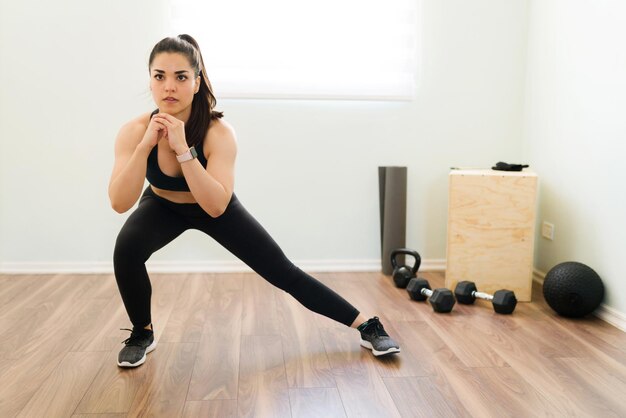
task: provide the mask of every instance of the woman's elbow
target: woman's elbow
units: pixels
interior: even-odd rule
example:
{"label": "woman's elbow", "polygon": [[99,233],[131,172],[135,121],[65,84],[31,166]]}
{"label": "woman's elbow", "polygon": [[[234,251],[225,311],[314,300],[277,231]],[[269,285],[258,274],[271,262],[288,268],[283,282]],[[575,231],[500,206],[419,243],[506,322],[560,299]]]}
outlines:
{"label": "woman's elbow", "polygon": [[112,201],[111,202],[111,206],[114,211],[120,214],[122,214],[126,212],[131,208],[126,205],[123,205],[118,202]]}
{"label": "woman's elbow", "polygon": [[109,197],[111,206],[114,211],[120,214],[127,212],[132,206],[118,198],[115,198],[110,195]]}
{"label": "woman's elbow", "polygon": [[211,202],[205,205],[201,205],[207,214],[213,218],[217,218],[223,215],[227,208],[230,201],[231,195],[228,199],[221,202]]}
{"label": "woman's elbow", "polygon": [[217,218],[224,214],[225,210],[226,210],[226,206],[217,206],[206,209],[206,212],[213,218]]}

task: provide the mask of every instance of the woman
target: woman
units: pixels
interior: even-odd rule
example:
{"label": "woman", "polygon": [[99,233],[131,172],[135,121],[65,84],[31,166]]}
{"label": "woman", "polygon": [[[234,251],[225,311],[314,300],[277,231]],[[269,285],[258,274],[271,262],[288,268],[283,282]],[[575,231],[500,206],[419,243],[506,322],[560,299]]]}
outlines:
{"label": "woman", "polygon": [[[158,110],[133,119],[121,128],[115,143],[115,162],[109,186],[110,205],[119,213],[127,212],[140,198],[138,206],[125,223],[117,238],[114,254],[115,277],[126,309],[134,328],[118,356],[118,367],[137,367],[145,362],[146,354],[156,348],[150,312],[151,286],[145,263],[151,255],[188,229],[197,229],[209,235],[271,283],[292,295],[307,308],[360,331],[361,345],[372,350],[376,356],[400,352],[399,345],[389,337],[377,317],[368,319],[339,295],[292,264],[271,237],[240,203],[234,193],[234,166],[237,148],[234,129],[222,119],[222,113],[214,110],[216,103],[197,42],[188,34],[161,40],[154,47],[149,57],[150,88]],[[144,177],[151,183],[142,194]]]}

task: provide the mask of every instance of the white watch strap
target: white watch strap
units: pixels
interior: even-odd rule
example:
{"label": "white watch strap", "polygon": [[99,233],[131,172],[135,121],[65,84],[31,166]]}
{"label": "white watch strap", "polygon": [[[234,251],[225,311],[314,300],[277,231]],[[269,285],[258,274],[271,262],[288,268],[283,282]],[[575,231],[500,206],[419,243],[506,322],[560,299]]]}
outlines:
{"label": "white watch strap", "polygon": [[197,152],[196,152],[194,147],[190,147],[188,151],[180,155],[177,155],[176,157],[179,163],[182,163],[193,159],[197,157]]}

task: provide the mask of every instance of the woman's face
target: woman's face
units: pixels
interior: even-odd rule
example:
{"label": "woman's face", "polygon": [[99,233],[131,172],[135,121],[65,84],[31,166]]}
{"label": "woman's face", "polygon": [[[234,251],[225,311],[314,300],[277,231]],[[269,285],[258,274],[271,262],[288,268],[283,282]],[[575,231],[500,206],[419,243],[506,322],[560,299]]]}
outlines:
{"label": "woman's face", "polygon": [[153,60],[150,70],[151,81],[150,82],[150,87],[154,101],[160,111],[173,115],[190,112],[194,94],[199,90],[200,84],[200,76],[194,78],[194,71],[186,57],[179,53],[170,53],[164,52],[156,55]]}

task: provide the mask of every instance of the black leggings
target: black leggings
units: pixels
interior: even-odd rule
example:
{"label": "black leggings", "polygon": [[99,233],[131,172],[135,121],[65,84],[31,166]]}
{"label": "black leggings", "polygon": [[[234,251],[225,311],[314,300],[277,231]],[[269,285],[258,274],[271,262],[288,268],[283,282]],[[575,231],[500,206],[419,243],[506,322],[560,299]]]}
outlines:
{"label": "black leggings", "polygon": [[151,323],[151,311],[150,306],[152,289],[145,263],[151,255],[188,229],[197,229],[210,236],[272,284],[289,293],[308,309],[350,326],[359,314],[358,310],[332,290],[294,265],[267,232],[247,211],[234,194],[224,213],[216,218],[212,218],[197,204],[179,204],[157,196],[149,185],[141,197],[138,207],[127,220],[117,238],[114,254],[114,271],[121,296],[132,324],[137,327],[144,327]]}

